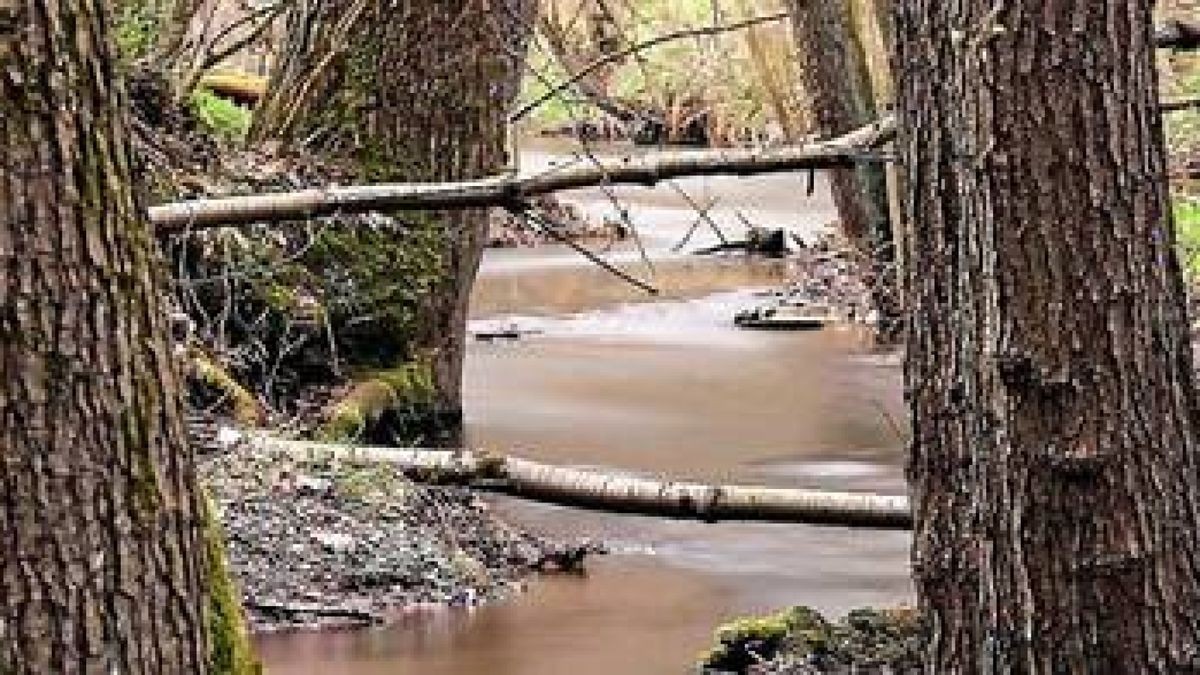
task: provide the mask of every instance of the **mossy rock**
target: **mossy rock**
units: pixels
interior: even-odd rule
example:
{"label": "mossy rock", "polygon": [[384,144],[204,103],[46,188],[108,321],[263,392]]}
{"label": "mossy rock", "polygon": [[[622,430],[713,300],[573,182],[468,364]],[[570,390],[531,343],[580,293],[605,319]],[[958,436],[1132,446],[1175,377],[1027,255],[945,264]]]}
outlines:
{"label": "mossy rock", "polygon": [[388,370],[370,372],[356,379],[356,383],[346,395],[329,409],[324,423],[316,435],[318,439],[327,442],[390,442],[409,435],[407,428],[427,415],[432,407],[435,394],[435,387],[431,365],[425,360],[419,360]]}
{"label": "mossy rock", "polygon": [[195,383],[209,390],[228,412],[238,424],[248,427],[257,427],[265,422],[265,411],[255,396],[226,370],[199,352],[193,352],[189,360],[189,375]]}
{"label": "mossy rock", "polygon": [[824,649],[828,643],[829,625],[821,614],[808,607],[797,606],[778,613],[761,617],[744,617],[719,627],[716,633],[718,645],[706,655],[703,664],[706,671],[743,673],[753,664],[774,658],[789,639],[795,638],[810,650]]}
{"label": "mossy rock", "polygon": [[922,653],[921,624],[919,613],[911,609],[860,609],[850,612],[845,619],[832,624],[818,612],[808,607],[798,606],[769,616],[741,618],[719,628],[717,632],[717,645],[702,660],[702,670],[707,673],[739,673],[760,672],[755,667],[769,663],[761,672],[864,673],[919,673]]}

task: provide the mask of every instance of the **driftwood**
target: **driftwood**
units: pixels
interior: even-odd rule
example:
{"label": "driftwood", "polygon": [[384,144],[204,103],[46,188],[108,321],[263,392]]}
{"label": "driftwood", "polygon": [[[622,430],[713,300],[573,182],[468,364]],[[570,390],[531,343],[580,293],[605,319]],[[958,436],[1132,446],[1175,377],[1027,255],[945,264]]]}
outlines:
{"label": "driftwood", "polygon": [[608,511],[711,521],[732,520],[804,523],[882,529],[904,529],[912,526],[908,497],[802,489],[720,485],[660,480],[618,472],[553,466],[519,458],[478,452],[387,448],[327,444],[254,436],[252,442],[264,450],[281,450],[306,456],[313,461],[342,461],[352,463],[386,463],[399,468],[415,478],[468,483],[481,488],[543,502]]}
{"label": "driftwood", "polygon": [[1165,100],[1160,102],[1160,110],[1164,112],[1170,112],[1177,111],[1200,108],[1200,96],[1191,96]]}
{"label": "driftwood", "polygon": [[301,615],[330,619],[343,619],[360,623],[373,625],[386,623],[386,618],[380,614],[364,610],[338,606],[329,606],[306,603],[285,603],[248,599],[243,601],[244,608],[267,614],[292,616]]}
{"label": "driftwood", "polygon": [[464,182],[427,184],[389,184],[311,189],[291,192],[178,202],[152,207],[149,216],[159,235],[225,226],[300,220],[342,213],[504,206],[517,206],[530,197],[573,189],[615,184],[654,185],[661,181],[688,176],[729,174],[743,176],[777,172],[850,166],[861,160],[861,155],[887,143],[895,136],[895,118],[889,117],[838,138],[804,145],[765,149],[737,149],[652,152],[529,176],[500,176]]}
{"label": "driftwood", "polygon": [[1172,20],[1163,23],[1155,29],[1154,41],[1156,46],[1163,48],[1168,48],[1180,50],[1194,50],[1200,47],[1200,24],[1178,20]]}

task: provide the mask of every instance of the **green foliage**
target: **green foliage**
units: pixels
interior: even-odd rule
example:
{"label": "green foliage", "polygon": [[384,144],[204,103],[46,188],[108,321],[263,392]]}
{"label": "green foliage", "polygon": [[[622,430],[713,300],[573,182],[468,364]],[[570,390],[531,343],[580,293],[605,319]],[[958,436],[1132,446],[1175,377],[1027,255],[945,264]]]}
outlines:
{"label": "green foliage", "polygon": [[147,56],[157,42],[160,25],[161,11],[151,2],[127,2],[120,3],[115,19],[115,37],[119,53],[124,61],[133,61]]}
{"label": "green foliage", "polygon": [[1189,199],[1179,198],[1174,203],[1174,211],[1177,242],[1180,252],[1180,257],[1185,273],[1190,281],[1200,280],[1200,203]]}
{"label": "green foliage", "polygon": [[[611,65],[607,89],[615,99],[650,109],[665,110],[679,103],[689,111],[705,108],[717,113],[720,119],[751,127],[760,127],[773,117],[759,69],[749,50],[744,32],[736,31],[712,37],[707,36],[664,42]],[[628,46],[683,29],[713,25],[713,4],[708,0],[630,2],[612,8],[621,36],[621,46]],[[540,106],[530,117],[530,124],[536,128],[560,128],[573,121],[590,122],[601,114],[593,104],[568,92]],[[547,82],[559,83],[569,76],[547,50],[533,50],[530,56],[530,75],[525,81],[521,101],[537,99],[548,89]],[[791,77],[793,47],[781,22],[758,27],[759,42],[767,51],[768,59],[777,59],[778,74],[786,81]],[[585,21],[571,22],[567,38],[578,51],[577,57],[586,63],[597,55],[590,44]],[[730,23],[768,10],[723,11],[719,23]],[[795,90],[782,92],[789,108],[799,103]]]}
{"label": "green foliage", "polygon": [[226,563],[226,553],[221,526],[210,501],[206,497],[203,501],[202,524],[207,566],[208,591],[209,595],[208,616],[211,644],[209,668],[214,675],[260,675],[262,670],[250,642],[244,615],[235,585],[229,575]]}
{"label": "green foliage", "polygon": [[421,327],[423,306],[434,294],[445,275],[443,257],[445,232],[433,220],[411,216],[403,233],[388,229],[324,230],[299,260],[273,281],[286,281],[290,287],[314,290],[319,305],[327,311],[344,350],[352,356],[355,364],[384,370],[414,357],[409,349]]}
{"label": "green foliage", "polygon": [[[590,103],[579,100],[569,90],[542,104],[531,113],[525,122],[536,128],[554,128],[561,127],[576,121],[589,121],[598,118],[601,112]],[[522,85],[521,101],[530,101],[539,99],[549,91],[552,85],[565,80],[569,75],[553,57],[546,50],[534,49],[529,54],[530,65]]]}
{"label": "green foliage", "polygon": [[208,89],[200,88],[193,92],[190,103],[194,113],[201,124],[219,138],[232,142],[240,142],[244,140],[249,130],[252,118],[251,110],[215,94]]}

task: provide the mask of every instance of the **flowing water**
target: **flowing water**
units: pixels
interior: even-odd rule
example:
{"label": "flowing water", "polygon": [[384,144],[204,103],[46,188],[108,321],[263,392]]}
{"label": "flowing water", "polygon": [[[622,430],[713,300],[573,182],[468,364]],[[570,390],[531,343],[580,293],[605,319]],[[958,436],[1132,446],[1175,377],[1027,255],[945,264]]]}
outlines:
{"label": "flowing water", "polygon": [[[783,264],[690,258],[671,250],[696,218],[684,199],[671,190],[638,188],[613,191],[638,225],[650,267],[632,242],[609,253],[624,269],[662,288],[654,299],[557,247],[489,252],[472,302],[475,327],[516,325],[536,333],[516,343],[472,344],[466,368],[465,394],[470,444],[568,465],[615,466],[646,473],[723,481],[901,493],[902,406],[900,372],[893,359],[874,355],[855,330],[834,329],[816,333],[756,333],[732,329],[731,313],[755,301],[751,291],[786,277]],[[532,580],[528,592],[511,601],[472,610],[435,612],[385,629],[330,634],[265,636],[259,643],[268,673],[367,675],[390,673],[571,675],[683,673],[708,644],[715,625],[737,615],[805,603],[837,615],[857,606],[908,602],[907,534],[792,525],[731,523],[709,524],[596,513],[495,497],[494,506],[512,520],[550,535],[599,537],[614,544],[614,554],[592,560],[586,575]],[[806,194],[806,179],[784,177],[690,179],[679,183],[700,204],[717,200],[710,213],[721,228],[736,236],[747,221],[810,234],[831,218],[832,206],[819,176],[813,197]],[[569,197],[593,216],[613,212],[608,194],[587,189]],[[542,171],[556,155],[526,153],[525,166]],[[707,225],[693,237],[695,246],[717,241]]]}

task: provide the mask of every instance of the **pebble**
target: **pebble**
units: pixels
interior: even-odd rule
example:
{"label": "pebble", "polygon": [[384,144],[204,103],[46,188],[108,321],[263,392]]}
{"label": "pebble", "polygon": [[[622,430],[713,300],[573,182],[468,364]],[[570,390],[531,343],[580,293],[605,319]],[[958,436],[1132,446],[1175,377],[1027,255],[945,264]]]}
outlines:
{"label": "pebble", "polygon": [[[411,608],[428,605],[469,607],[507,597],[520,590],[522,579],[541,567],[548,554],[563,550],[563,545],[549,542],[500,520],[469,488],[415,484],[393,468],[310,463],[296,456],[248,449],[239,443],[226,450],[201,457],[201,470],[225,528],[229,569],[248,604],[351,609],[375,616],[398,618]],[[311,612],[259,611],[248,611],[253,629],[267,631],[358,625],[352,618],[315,616]]]}

